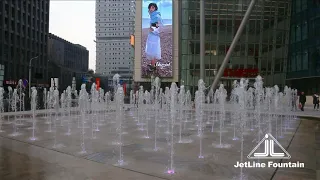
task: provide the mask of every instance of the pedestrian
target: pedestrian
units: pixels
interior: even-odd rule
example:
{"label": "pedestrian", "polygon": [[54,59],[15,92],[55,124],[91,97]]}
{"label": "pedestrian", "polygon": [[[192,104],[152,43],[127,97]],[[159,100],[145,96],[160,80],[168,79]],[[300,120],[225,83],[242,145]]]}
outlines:
{"label": "pedestrian", "polygon": [[300,96],[299,97],[299,109],[300,107],[301,111],[304,111],[305,101],[306,103],[306,97],[304,93],[305,92],[301,92]]}
{"label": "pedestrian", "polygon": [[319,110],[319,97],[316,93],[315,95],[314,93],[313,98],[314,110]]}

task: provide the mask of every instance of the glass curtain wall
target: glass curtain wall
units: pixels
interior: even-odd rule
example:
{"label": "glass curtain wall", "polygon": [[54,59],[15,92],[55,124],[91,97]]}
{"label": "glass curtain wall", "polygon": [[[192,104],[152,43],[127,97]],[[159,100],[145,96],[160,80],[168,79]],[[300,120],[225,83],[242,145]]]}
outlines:
{"label": "glass curtain wall", "polygon": [[320,1],[316,0],[292,0],[292,13],[290,33],[290,38],[289,55],[287,75],[287,82],[292,86],[299,89],[299,90],[307,92],[307,94],[312,94],[320,91],[319,77],[320,75],[320,40],[319,42],[320,34],[320,9]]}
{"label": "glass curtain wall", "polygon": [[[291,0],[272,0],[268,1],[257,1],[257,2],[244,31],[229,62],[228,68],[237,69],[247,69],[258,68],[260,74],[264,79],[265,85],[272,85],[276,84],[283,85],[285,76],[287,53],[289,39],[290,15]],[[220,66],[227,52],[251,0],[205,0],[205,82],[208,86],[212,84],[214,77]],[[197,90],[197,82],[200,76],[200,5],[199,0],[189,0],[187,1],[180,1],[181,12],[180,41],[180,77],[185,86],[193,93]],[[235,78],[225,77],[220,81],[230,90],[232,82]]]}

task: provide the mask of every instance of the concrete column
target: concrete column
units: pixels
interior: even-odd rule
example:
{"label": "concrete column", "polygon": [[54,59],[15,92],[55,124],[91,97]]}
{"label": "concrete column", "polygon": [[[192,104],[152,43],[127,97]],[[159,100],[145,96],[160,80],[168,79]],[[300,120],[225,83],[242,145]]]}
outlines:
{"label": "concrete column", "polygon": [[204,81],[205,75],[205,0],[200,0],[200,79],[203,79]]}

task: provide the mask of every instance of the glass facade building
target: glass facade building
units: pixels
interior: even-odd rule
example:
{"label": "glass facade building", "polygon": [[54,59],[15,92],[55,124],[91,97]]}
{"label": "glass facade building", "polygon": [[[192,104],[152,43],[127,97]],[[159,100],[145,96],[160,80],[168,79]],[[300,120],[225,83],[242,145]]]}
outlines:
{"label": "glass facade building", "polygon": [[287,75],[287,83],[291,86],[296,88],[300,91],[304,91],[308,94],[319,93],[320,91],[320,24],[320,0],[292,0],[292,12],[290,32],[290,43],[288,64]]}
{"label": "glass facade building", "polygon": [[47,47],[49,28],[49,16],[50,0],[21,0],[17,1],[11,0],[0,0],[0,64],[4,65],[4,86],[16,86],[19,79],[28,79],[30,59],[37,57],[36,59],[32,60],[31,67],[32,86],[37,85],[35,75],[38,74],[42,76],[42,78],[38,78],[38,84],[47,84],[49,78],[47,77],[48,65]]}
{"label": "glass facade building", "polygon": [[[200,42],[200,4],[199,0],[189,0],[187,1],[180,1],[180,46],[179,53],[180,75],[181,82],[185,85],[187,89],[194,93],[197,88],[197,82],[200,77],[200,43],[205,43],[205,82],[208,86],[212,84],[214,77],[220,66],[229,48],[251,0],[205,0],[205,42]],[[285,83],[289,38],[291,9],[291,0],[271,0],[269,1],[257,1],[249,20],[235,49],[230,60],[227,68],[236,69],[258,69],[260,74],[264,79],[266,85],[278,84],[281,88]],[[221,81],[229,91],[232,87],[232,82],[240,77],[223,77]]]}

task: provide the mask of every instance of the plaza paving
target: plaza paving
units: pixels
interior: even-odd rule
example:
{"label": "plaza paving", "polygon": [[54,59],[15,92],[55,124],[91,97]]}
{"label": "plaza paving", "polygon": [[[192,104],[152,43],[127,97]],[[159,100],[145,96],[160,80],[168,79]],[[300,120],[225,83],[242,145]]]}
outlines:
{"label": "plaza paving", "polygon": [[[72,127],[70,136],[64,135],[67,131],[67,122],[63,120],[63,127],[59,123],[56,140],[58,145],[64,145],[57,149],[53,148],[54,142],[53,133],[47,133],[48,126],[45,119],[37,116],[37,124],[36,135],[39,139],[35,141],[30,141],[32,121],[25,116],[23,121],[24,125],[20,127],[19,131],[22,135],[13,137],[9,135],[13,132],[12,124],[6,124],[2,127],[5,132],[0,133],[0,180],[44,179],[53,180],[87,180],[91,179],[98,180],[156,180],[160,179],[185,180],[203,180],[214,179],[223,180],[232,179],[238,175],[240,170],[233,167],[240,158],[240,141],[232,141],[233,133],[233,127],[226,122],[227,132],[223,132],[222,142],[232,146],[224,149],[212,147],[212,143],[217,144],[219,140],[219,126],[214,127],[214,133],[210,133],[211,126],[206,129],[203,141],[203,147],[204,159],[199,159],[199,139],[196,135],[198,130],[185,130],[182,137],[194,140],[191,144],[175,144],[174,165],[177,174],[169,175],[165,173],[168,166],[169,152],[164,127],[160,128],[160,133],[157,140],[160,152],[153,152],[154,143],[153,139],[154,127],[153,118],[149,121],[150,139],[144,139],[145,131],[139,131],[132,115],[127,111],[124,118],[124,129],[128,134],[123,134],[123,150],[124,160],[128,163],[126,166],[118,167],[114,165],[118,159],[118,147],[112,144],[117,138],[115,131],[115,124],[111,123],[115,116],[113,112],[106,115],[105,125],[100,127],[100,131],[96,135],[97,139],[92,139],[91,129],[86,127],[85,146],[88,153],[83,155],[79,154],[81,141],[81,135],[78,127],[77,118],[73,119]],[[316,180],[316,171],[319,166],[320,146],[319,125],[320,121],[314,119],[310,120],[301,118],[294,121],[286,132],[284,138],[278,139],[281,145],[286,148],[292,157],[290,161],[299,161],[305,163],[305,168],[296,169],[268,168],[258,169],[250,168],[244,169],[247,178],[254,180],[281,179],[299,180]],[[256,144],[253,140],[257,138],[252,131],[248,130],[245,135],[244,152],[244,159]],[[295,112],[304,115],[317,117],[319,112],[306,110],[305,112]],[[178,130],[175,134],[176,142],[178,138]],[[186,126],[192,127],[192,124]]]}

